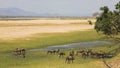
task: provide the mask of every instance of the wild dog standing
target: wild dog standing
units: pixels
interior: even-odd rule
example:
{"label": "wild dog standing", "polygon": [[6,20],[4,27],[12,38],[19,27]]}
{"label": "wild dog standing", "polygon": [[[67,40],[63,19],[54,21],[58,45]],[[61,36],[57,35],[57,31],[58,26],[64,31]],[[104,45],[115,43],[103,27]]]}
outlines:
{"label": "wild dog standing", "polygon": [[66,63],[70,63],[71,62],[72,64],[75,59],[74,56],[69,56],[67,57],[66,58],[65,64]]}
{"label": "wild dog standing", "polygon": [[59,58],[64,56],[66,54],[64,52],[60,52],[59,54]]}

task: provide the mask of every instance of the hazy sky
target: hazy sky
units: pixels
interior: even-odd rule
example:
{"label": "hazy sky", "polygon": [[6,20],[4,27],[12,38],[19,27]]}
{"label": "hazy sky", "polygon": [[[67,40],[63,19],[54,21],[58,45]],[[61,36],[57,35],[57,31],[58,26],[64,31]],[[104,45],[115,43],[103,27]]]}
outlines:
{"label": "hazy sky", "polygon": [[39,13],[51,13],[55,14],[70,15],[78,15],[82,16],[91,15],[95,12],[100,10],[98,9],[102,6],[108,6],[111,8],[109,9],[114,9],[114,5],[119,1],[120,1],[120,0],[0,0],[0,8],[16,8],[25,9],[23,10]]}

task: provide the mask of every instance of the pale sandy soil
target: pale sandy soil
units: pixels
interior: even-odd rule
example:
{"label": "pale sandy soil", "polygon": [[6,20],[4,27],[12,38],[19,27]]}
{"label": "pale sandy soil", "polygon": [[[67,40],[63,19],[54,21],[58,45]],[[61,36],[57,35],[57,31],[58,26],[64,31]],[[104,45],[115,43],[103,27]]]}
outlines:
{"label": "pale sandy soil", "polygon": [[111,68],[120,68],[120,58],[117,59],[111,62],[110,63]]}
{"label": "pale sandy soil", "polygon": [[30,25],[26,26],[0,26],[0,39],[5,39],[18,38],[22,38],[30,36],[34,34],[41,33],[54,33],[63,32],[78,31],[82,31],[90,29],[93,29],[94,27],[94,25],[84,24],[71,24],[69,23],[78,22],[86,22],[83,20],[38,20],[40,21],[36,20],[29,20],[25,21],[0,21],[0,23],[6,23],[11,24],[9,23],[15,24],[13,23],[17,24],[18,23],[23,24],[27,23],[29,24],[33,23],[33,24],[37,23],[41,24],[39,23],[47,23],[58,24],[56,25],[51,25],[37,26],[39,25],[33,26]]}
{"label": "pale sandy soil", "polygon": [[[87,20],[58,20],[60,19],[54,20],[46,20],[42,19],[44,20],[24,20],[20,21],[22,20],[18,21],[0,21],[0,25],[2,23],[6,23],[11,24],[9,23],[17,24],[21,23],[20,24],[24,23],[25,25],[25,23],[30,24],[64,24],[77,23],[84,23],[89,21]],[[95,20],[90,20],[93,22],[95,22]]]}

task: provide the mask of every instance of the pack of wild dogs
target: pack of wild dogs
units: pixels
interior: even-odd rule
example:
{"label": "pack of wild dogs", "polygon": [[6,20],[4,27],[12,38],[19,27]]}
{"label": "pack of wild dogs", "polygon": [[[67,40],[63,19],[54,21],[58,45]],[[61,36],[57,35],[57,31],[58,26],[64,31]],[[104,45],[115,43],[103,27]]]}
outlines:
{"label": "pack of wild dogs", "polygon": [[27,57],[26,56],[26,50],[24,49],[15,48],[17,49],[13,51],[13,55],[22,57],[23,58]]}
{"label": "pack of wild dogs", "polygon": [[[110,58],[114,56],[112,54],[106,53],[102,51],[96,52],[91,50],[91,49],[89,50],[76,50],[78,51],[71,50],[65,59],[65,63],[73,63],[73,61],[74,61],[76,56],[80,57],[78,56],[80,56],[84,59],[88,58],[86,57],[96,58],[100,59],[101,58]],[[47,54],[54,54],[52,55],[56,54],[60,56],[58,57],[61,58],[65,56],[67,54],[64,52],[60,51],[60,49],[56,49],[54,50],[49,50],[48,49]]]}
{"label": "pack of wild dogs", "polygon": [[[86,57],[96,58],[100,59],[101,58],[109,58],[113,57],[113,55],[106,53],[102,51],[96,52],[97,51],[92,51],[92,49],[86,50],[75,50],[77,51],[71,50],[68,55],[67,55],[68,54],[59,49],[55,49],[53,50],[49,50],[47,51],[47,55],[50,55],[48,54],[53,55],[58,55],[60,59],[61,58],[64,57],[66,55],[68,56],[65,58],[65,63],[74,63],[72,62],[76,59],[74,58],[78,56],[79,57],[80,56],[84,59],[88,58]],[[20,49],[16,48],[15,52],[14,50],[13,53],[15,56],[21,56],[23,58],[27,57],[26,56],[26,50],[24,49]]]}

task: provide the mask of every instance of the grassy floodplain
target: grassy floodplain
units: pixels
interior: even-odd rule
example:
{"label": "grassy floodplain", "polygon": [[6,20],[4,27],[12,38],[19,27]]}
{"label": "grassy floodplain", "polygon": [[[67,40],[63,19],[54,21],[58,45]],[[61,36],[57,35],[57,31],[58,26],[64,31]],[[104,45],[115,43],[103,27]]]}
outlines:
{"label": "grassy floodplain", "polygon": [[[53,46],[56,45],[72,43],[79,42],[91,41],[104,40],[114,42],[113,38],[108,40],[108,38],[101,34],[97,34],[96,31],[92,30],[88,30],[86,31],[74,31],[63,33],[41,33],[35,34],[29,37],[22,38],[16,39],[0,40],[0,68],[106,68],[105,64],[102,61],[102,59],[96,59],[88,58],[85,60],[79,55],[80,56],[76,56],[75,55],[76,59],[73,64],[66,64],[65,61],[65,57],[61,58],[58,57],[58,55],[48,55],[47,56],[46,51],[29,51],[30,49],[41,48],[49,46]],[[103,51],[107,52],[115,49],[119,47],[120,46],[119,42],[115,42],[115,43],[110,45],[106,45],[95,47],[90,48],[91,49],[93,49],[95,51],[103,50]],[[17,57],[13,56],[11,52],[17,48],[24,48],[28,51],[27,52],[26,58]],[[105,59],[110,63],[111,63],[115,60],[120,56],[119,53],[119,51],[115,57],[110,59]],[[64,51],[68,56],[68,54],[70,50],[61,50]],[[80,48],[78,49],[84,49],[82,48]],[[89,49],[88,48],[84,48],[85,49]],[[111,48],[108,47],[112,46],[111,47]],[[77,50],[76,48],[75,51]],[[118,37],[119,39],[119,36]]]}
{"label": "grassy floodplain", "polygon": [[[103,35],[98,35],[95,31],[91,30],[89,31],[80,31],[79,33],[79,31],[67,33],[56,34],[58,33],[52,34],[42,34],[42,37],[38,34],[34,37],[27,38],[14,40],[10,40],[4,41],[5,40],[0,41],[0,57],[1,55],[0,61],[1,65],[0,63],[0,68],[35,68],[33,67],[37,68],[41,68],[39,67],[46,68],[74,68],[72,67],[76,68],[80,68],[78,67],[85,68],[89,68],[87,67],[92,68],[106,68],[106,67],[103,62],[99,59],[100,60],[96,59],[93,59],[89,58],[85,60],[81,58],[81,56],[76,58],[75,62],[72,64],[65,64],[65,57],[61,58],[58,58],[58,55],[46,55],[46,53],[45,51],[41,51],[29,52],[27,54],[27,58],[23,59],[24,58],[16,57],[11,55],[11,51],[18,47],[21,48],[26,48],[28,50],[34,48],[40,48],[44,47],[49,46],[60,44],[63,44],[77,42],[90,41],[99,40],[103,40],[103,39],[105,40]],[[96,47],[92,48],[97,51],[98,50],[102,50],[100,49],[107,51],[108,51],[108,47],[111,45],[106,45],[104,46]],[[119,46],[118,44],[116,45],[114,45],[111,50]],[[69,50],[65,50],[65,51],[67,54]]]}
{"label": "grassy floodplain", "polygon": [[[99,36],[95,31],[91,30],[92,31],[78,31],[66,33],[50,33],[38,34],[32,35],[34,36],[19,39],[7,40],[2,40],[0,41],[1,47],[0,46],[2,52],[3,51],[8,50],[6,51],[13,49],[17,47],[24,48],[30,48],[28,49],[32,48],[36,48],[39,47],[39,48],[43,47],[56,45],[63,44],[71,43],[75,42],[90,41],[99,40],[104,36]],[[85,35],[86,33],[87,35],[87,36]],[[92,35],[94,36],[91,36]],[[100,38],[97,38],[98,37]]]}

